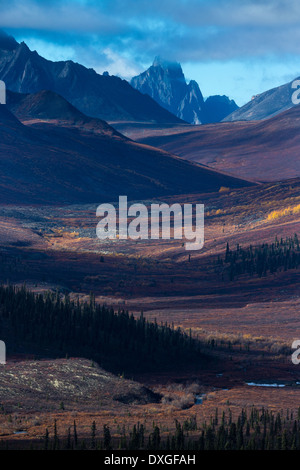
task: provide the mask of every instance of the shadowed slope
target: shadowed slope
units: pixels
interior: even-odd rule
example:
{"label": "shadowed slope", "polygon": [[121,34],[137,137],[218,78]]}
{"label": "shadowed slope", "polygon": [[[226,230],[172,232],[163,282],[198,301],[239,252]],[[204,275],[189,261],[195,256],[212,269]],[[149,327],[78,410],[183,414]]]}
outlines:
{"label": "shadowed slope", "polygon": [[[241,187],[249,183],[232,178],[184,161],[159,150],[130,141],[101,121],[102,131],[95,132],[82,126],[65,127],[37,121],[36,127],[22,125],[2,104],[0,114],[0,200],[7,203],[62,203],[97,202],[116,200],[120,194],[125,194],[131,199],[143,199],[172,194],[218,191],[221,186]],[[87,116],[82,117],[90,121]]]}

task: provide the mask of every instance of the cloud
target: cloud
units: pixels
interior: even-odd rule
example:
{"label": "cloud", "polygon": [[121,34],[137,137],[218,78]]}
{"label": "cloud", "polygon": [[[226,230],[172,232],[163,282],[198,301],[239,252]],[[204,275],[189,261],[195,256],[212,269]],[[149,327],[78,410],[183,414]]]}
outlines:
{"label": "cloud", "polygon": [[101,74],[105,68],[109,69],[110,74],[114,75],[118,75],[126,79],[130,79],[132,77],[142,72],[142,68],[137,66],[132,60],[126,58],[119,55],[110,49],[108,48],[103,51],[105,57],[106,67],[103,62],[94,69]]}
{"label": "cloud", "polygon": [[297,41],[299,37],[298,24],[300,13],[300,2],[296,0],[150,0],[88,0],[59,0],[47,1],[29,0],[21,2],[13,0],[9,3],[0,0],[1,15],[0,24],[3,28],[33,32],[41,38],[50,37],[59,34],[66,39],[66,32],[70,35],[69,42],[75,35],[81,37],[97,36],[99,46],[106,47],[118,54],[129,51],[131,55],[143,58],[155,55],[163,49],[168,56],[174,52],[178,60],[200,58],[205,54],[213,59],[268,54],[299,52]]}
{"label": "cloud", "polygon": [[102,35],[120,33],[124,26],[123,22],[112,16],[102,13],[100,9],[89,2],[81,2],[76,0],[48,1],[26,0],[22,2],[14,0],[9,3],[0,1],[1,15],[1,26],[4,28],[20,28],[30,30],[65,32],[66,31],[84,33],[99,33]]}
{"label": "cloud", "polygon": [[25,40],[29,46],[51,60],[72,59],[100,72],[107,70],[112,74],[117,74],[125,78],[135,75],[151,63],[154,57],[158,55],[187,64],[193,64],[199,67],[201,63],[218,62],[225,64],[232,62],[267,61],[279,64],[285,61],[299,63],[300,49],[300,30],[298,25],[300,14],[300,0],[100,0],[30,0],[5,2],[0,0],[0,26],[20,40]]}

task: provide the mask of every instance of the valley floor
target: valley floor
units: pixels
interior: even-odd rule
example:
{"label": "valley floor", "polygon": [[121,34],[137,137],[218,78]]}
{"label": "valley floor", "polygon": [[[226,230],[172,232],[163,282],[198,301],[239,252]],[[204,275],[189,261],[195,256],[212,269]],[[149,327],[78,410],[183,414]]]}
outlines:
{"label": "valley floor", "polygon": [[[284,209],[297,207],[300,203],[300,180],[292,180],[282,183],[270,184],[206,195],[186,195],[181,202],[203,202],[206,208],[204,249],[189,255],[179,241],[161,242],[100,242],[96,237],[96,205],[57,207],[0,205],[0,282],[22,286],[25,282],[28,289],[38,292],[50,290],[68,294],[74,299],[87,300],[92,290],[97,302],[128,310],[139,317],[141,310],[149,320],[171,324],[200,339],[206,352],[213,358],[208,366],[187,364],[184,368],[148,373],[136,373],[132,377],[120,378],[109,376],[112,384],[116,382],[126,400],[117,400],[114,385],[103,389],[103,373],[87,359],[56,359],[27,357],[18,353],[8,354],[8,362],[0,372],[0,439],[4,441],[42,440],[47,428],[53,434],[53,424],[56,419],[59,435],[66,436],[75,419],[79,436],[88,437],[94,420],[100,436],[104,424],[109,425],[112,435],[119,436],[123,425],[129,431],[134,424],[143,423],[150,432],[156,422],[165,435],[175,430],[175,419],[182,422],[195,417],[200,424],[214,416],[216,409],[238,416],[242,408],[266,408],[276,411],[289,409],[296,413],[300,404],[300,368],[291,362],[291,344],[300,335],[299,302],[299,269],[279,270],[261,277],[244,274],[232,280],[218,266],[218,258],[225,256],[226,244],[233,248],[274,242],[275,238],[293,237],[300,229],[300,213],[292,210],[283,213]],[[145,399],[143,387],[151,392]]]}

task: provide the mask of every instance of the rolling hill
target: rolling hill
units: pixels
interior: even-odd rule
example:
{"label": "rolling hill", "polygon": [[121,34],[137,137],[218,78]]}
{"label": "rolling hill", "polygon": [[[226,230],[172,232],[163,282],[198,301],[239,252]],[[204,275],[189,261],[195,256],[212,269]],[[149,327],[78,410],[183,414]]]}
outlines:
{"label": "rolling hill", "polygon": [[199,126],[185,130],[179,128],[177,135],[173,128],[167,136],[165,130],[159,135],[159,131],[154,131],[152,137],[148,129],[148,137],[139,139],[139,141],[162,149],[194,162],[199,162],[217,170],[225,171],[237,177],[250,179],[258,181],[273,181],[292,178],[300,176],[300,158],[299,154],[300,142],[300,107],[296,106],[268,120],[249,122],[242,122],[222,123],[211,125]]}

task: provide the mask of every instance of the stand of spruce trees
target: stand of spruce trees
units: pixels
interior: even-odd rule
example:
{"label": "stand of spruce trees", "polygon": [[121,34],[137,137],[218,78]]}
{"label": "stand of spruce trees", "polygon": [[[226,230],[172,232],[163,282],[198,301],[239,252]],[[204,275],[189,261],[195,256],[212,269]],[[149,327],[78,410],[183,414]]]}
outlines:
{"label": "stand of spruce trees", "polygon": [[155,322],[149,322],[141,315],[137,320],[125,310],[116,312],[110,307],[97,305],[92,294],[88,302],[71,301],[68,296],[62,297],[58,294],[49,293],[37,295],[29,291],[24,287],[19,289],[12,286],[0,286],[0,338],[6,343],[8,355],[14,352],[30,353],[46,357],[83,357],[96,361],[103,367],[117,373],[126,373],[140,370],[147,371],[156,370],[161,367],[172,366],[195,361],[200,364],[206,360],[205,356],[201,352],[201,345],[199,341],[186,334],[179,329],[174,329],[167,325],[159,325]]}
{"label": "stand of spruce trees", "polygon": [[279,271],[285,271],[298,268],[300,264],[300,248],[298,236],[295,233],[294,237],[289,237],[284,240],[282,237],[280,241],[276,238],[274,243],[270,244],[265,243],[259,246],[250,246],[244,249],[238,244],[235,249],[231,250],[228,242],[224,259],[219,257],[217,263],[222,269],[223,277],[232,281],[242,275],[246,274],[252,277],[256,276],[260,278],[269,274],[275,273]]}

